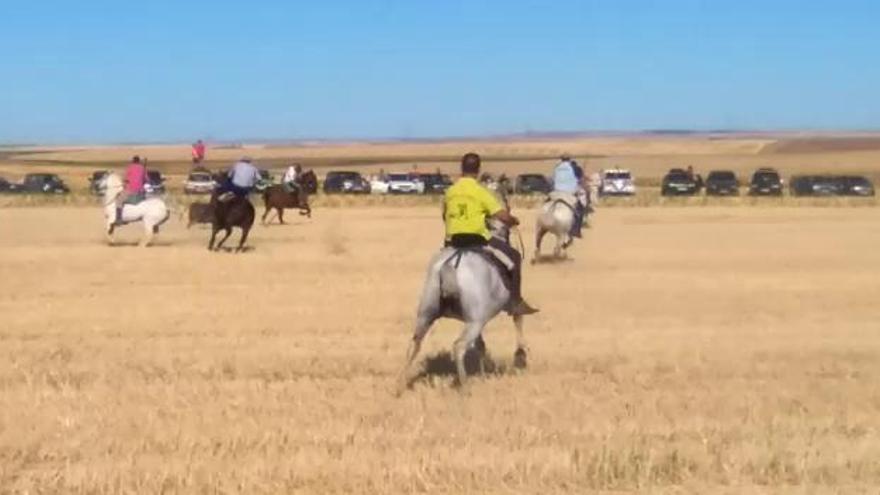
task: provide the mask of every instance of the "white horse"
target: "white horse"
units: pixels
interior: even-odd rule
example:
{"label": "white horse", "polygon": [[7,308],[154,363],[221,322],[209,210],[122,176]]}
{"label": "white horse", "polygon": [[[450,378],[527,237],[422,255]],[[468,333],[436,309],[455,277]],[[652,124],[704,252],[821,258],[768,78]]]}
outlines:
{"label": "white horse", "polygon": [[541,245],[543,238],[548,232],[556,235],[556,244],[552,255],[557,258],[566,258],[566,248],[572,243],[571,231],[575,218],[574,205],[577,200],[574,195],[567,195],[559,193],[551,193],[550,198],[543,204],[536,223],[536,247],[532,263],[537,262],[540,258]]}
{"label": "white horse", "polygon": [[[145,237],[140,241],[140,246],[148,246],[152,240],[154,234],[158,233],[160,225],[169,219],[170,213],[164,201],[159,198],[151,197],[135,205],[124,205],[122,211],[122,220],[124,224],[142,221],[145,229]],[[115,230],[116,210],[116,201],[118,197],[122,193],[124,188],[122,179],[116,173],[109,173],[104,180],[106,187],[103,199],[103,203],[106,226],[106,232],[108,243],[112,245],[114,241],[113,235]]]}
{"label": "white horse", "polygon": [[[467,377],[464,361],[467,350],[473,347],[487,323],[507,306],[510,294],[499,270],[487,257],[489,253],[482,253],[477,249],[458,249],[447,246],[432,258],[418,308],[416,326],[407,354],[406,362],[400,377],[400,390],[409,384],[409,370],[419,352],[423,340],[434,322],[441,317],[453,318],[465,322],[465,327],[453,346],[453,353],[459,384],[463,385]],[[520,369],[526,366],[526,345],[523,334],[523,318],[517,315],[514,319],[517,332],[517,347],[514,364]]]}

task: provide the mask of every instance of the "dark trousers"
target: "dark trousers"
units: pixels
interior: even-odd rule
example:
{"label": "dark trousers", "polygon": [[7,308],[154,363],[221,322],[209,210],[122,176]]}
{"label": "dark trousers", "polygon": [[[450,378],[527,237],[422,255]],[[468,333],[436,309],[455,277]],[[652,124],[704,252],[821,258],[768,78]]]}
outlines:
{"label": "dark trousers", "polygon": [[484,237],[478,234],[454,234],[446,244],[456,248],[483,248],[492,255],[497,260],[497,264],[507,272],[510,278],[510,284],[509,289],[511,293],[511,300],[515,301],[521,299],[521,274],[522,258],[521,254],[508,243],[494,237],[487,241]]}
{"label": "dark trousers", "polygon": [[586,207],[584,206],[578,201],[575,206],[574,211],[574,221],[571,230],[570,235],[577,237],[580,235],[582,228],[586,211]]}
{"label": "dark trousers", "polygon": [[231,192],[238,197],[248,197],[251,191],[251,188],[243,188],[236,185],[230,180],[226,180],[220,188],[220,193]]}

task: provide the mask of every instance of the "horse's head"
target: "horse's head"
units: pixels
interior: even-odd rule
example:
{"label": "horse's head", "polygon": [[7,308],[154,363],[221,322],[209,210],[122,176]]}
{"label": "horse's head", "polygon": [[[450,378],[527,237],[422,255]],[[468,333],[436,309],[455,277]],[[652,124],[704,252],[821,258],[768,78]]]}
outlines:
{"label": "horse's head", "polygon": [[307,192],[312,193],[316,192],[317,186],[317,177],[313,170],[309,170],[304,172],[297,177],[297,183],[304,188]]}
{"label": "horse's head", "polygon": [[105,201],[109,201],[114,200],[123,191],[124,187],[123,181],[119,175],[111,172],[107,174],[103,180],[105,191],[104,195]]}

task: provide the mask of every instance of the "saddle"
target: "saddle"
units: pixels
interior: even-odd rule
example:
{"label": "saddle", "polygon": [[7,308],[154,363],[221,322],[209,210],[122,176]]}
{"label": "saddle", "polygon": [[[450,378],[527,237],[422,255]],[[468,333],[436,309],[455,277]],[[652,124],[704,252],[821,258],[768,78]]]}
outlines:
{"label": "saddle", "polygon": [[571,209],[573,213],[577,211],[578,200],[575,194],[556,191],[552,191],[548,196],[545,203],[558,204],[556,203],[562,204],[566,206]]}
{"label": "saddle", "polygon": [[451,263],[456,270],[459,266],[464,253],[471,252],[480,256],[496,269],[505,286],[510,292],[512,282],[511,275],[512,265],[512,261],[508,260],[503,260],[498,256],[503,256],[503,253],[487,245],[485,246],[480,246],[453,248],[454,252],[444,261],[444,265]]}

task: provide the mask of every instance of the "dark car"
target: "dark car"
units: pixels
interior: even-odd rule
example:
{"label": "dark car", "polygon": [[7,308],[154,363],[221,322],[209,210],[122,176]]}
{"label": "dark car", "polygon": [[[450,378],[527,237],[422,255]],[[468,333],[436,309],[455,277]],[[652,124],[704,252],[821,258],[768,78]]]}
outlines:
{"label": "dark car", "polygon": [[159,171],[149,170],[147,173],[147,179],[144,188],[147,195],[160,195],[166,193],[165,179]]}
{"label": "dark car", "polygon": [[448,175],[436,173],[434,174],[422,174],[419,179],[424,185],[424,194],[443,194],[452,184],[452,180]]}
{"label": "dark car", "polygon": [[790,191],[793,196],[831,196],[840,194],[842,186],[833,176],[812,175],[805,176],[796,176],[791,179],[790,186]]}
{"label": "dark car", "polygon": [[706,195],[713,195],[717,196],[726,195],[739,195],[739,182],[734,172],[726,170],[716,170],[710,172],[705,182]]}
{"label": "dark car", "polygon": [[699,190],[699,185],[694,176],[681,169],[671,169],[662,179],[661,193],[663,196],[684,195],[695,195]]}
{"label": "dark car", "polygon": [[359,194],[366,194],[370,193],[370,183],[362,177],[360,173],[351,171],[331,171],[326,175],[323,187],[324,192],[330,194],[336,193]]}
{"label": "dark car", "polygon": [[749,194],[754,196],[765,195],[769,195],[782,196],[783,184],[780,174],[775,169],[769,168],[760,168],[754,172],[751,179],[749,189]]}
{"label": "dark car", "polygon": [[549,194],[553,189],[552,183],[546,176],[539,174],[522,174],[516,177],[514,189],[517,194]]}
{"label": "dark car", "polygon": [[874,196],[875,192],[874,187],[870,180],[865,177],[859,176],[840,176],[835,178],[836,182],[838,183],[839,189],[838,193],[842,195],[853,196]]}
{"label": "dark car", "polygon": [[19,184],[11,183],[4,178],[0,178],[0,193],[13,193],[19,191]]}
{"label": "dark car", "polygon": [[69,188],[58,175],[47,173],[32,173],[26,175],[23,182],[20,187],[21,191],[27,193],[58,194],[66,194],[70,192]]}

